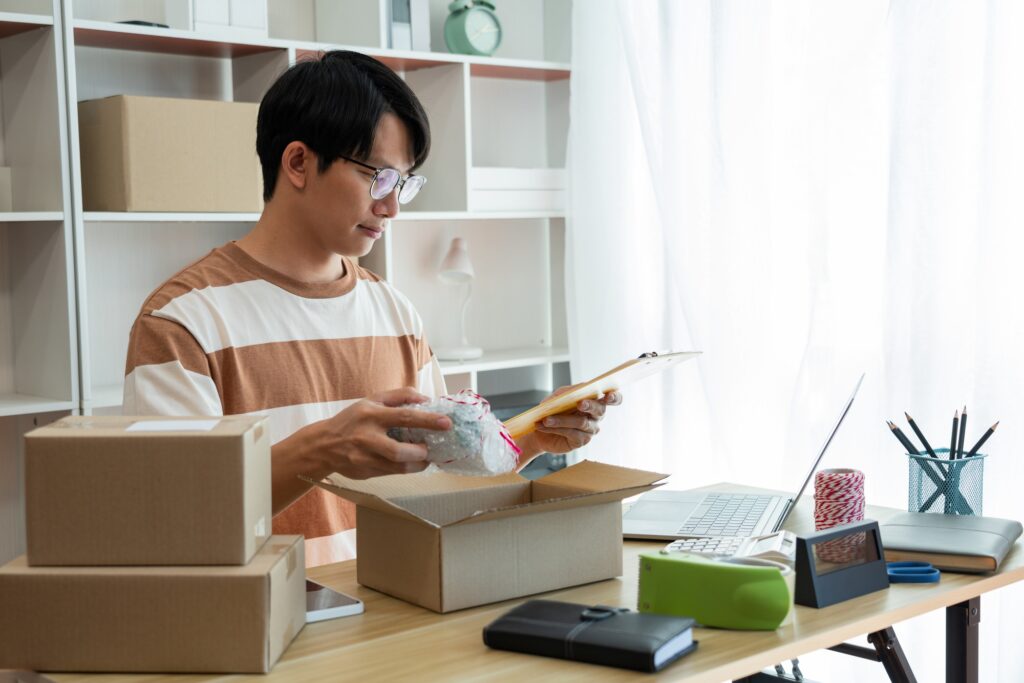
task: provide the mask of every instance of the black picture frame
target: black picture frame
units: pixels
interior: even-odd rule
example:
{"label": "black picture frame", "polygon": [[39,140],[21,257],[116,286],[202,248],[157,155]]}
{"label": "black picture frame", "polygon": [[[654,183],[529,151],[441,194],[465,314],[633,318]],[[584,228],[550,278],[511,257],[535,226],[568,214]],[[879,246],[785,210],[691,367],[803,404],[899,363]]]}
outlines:
{"label": "black picture frame", "polygon": [[[864,520],[797,537],[795,570],[796,574],[795,603],[805,606],[819,608],[825,607],[890,587],[878,523],[873,520]],[[845,549],[850,551],[852,559],[848,563],[836,562],[831,568],[818,561],[829,553],[835,554]],[[857,536],[861,534],[865,535],[862,540]],[[848,541],[849,545],[844,546],[844,541]]]}

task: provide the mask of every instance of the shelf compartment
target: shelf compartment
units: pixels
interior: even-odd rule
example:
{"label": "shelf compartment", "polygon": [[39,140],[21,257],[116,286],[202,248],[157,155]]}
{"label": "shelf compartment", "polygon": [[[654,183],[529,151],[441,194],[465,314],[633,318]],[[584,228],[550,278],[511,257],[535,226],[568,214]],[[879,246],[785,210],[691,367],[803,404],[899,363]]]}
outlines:
{"label": "shelf compartment", "polygon": [[69,232],[63,222],[48,223],[0,223],[0,416],[66,409],[75,398],[76,369],[72,360],[75,349],[71,308],[73,298],[69,286],[70,257]]}
{"label": "shelf compartment", "polygon": [[36,24],[16,24],[26,29],[0,36],[0,84],[2,108],[2,151],[3,165],[10,168],[11,212],[53,212],[63,210],[64,192],[62,178],[64,133],[59,93],[64,85],[58,79],[59,36],[55,33],[50,18],[40,17]]}

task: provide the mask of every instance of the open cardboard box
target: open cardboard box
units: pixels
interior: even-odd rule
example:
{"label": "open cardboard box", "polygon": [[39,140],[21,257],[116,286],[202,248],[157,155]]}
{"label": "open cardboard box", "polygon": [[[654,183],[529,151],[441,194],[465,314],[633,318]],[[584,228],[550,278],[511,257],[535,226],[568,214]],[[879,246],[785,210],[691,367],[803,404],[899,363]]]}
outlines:
{"label": "open cardboard box", "polygon": [[357,504],[357,578],[360,584],[441,613],[614,577],[622,574],[621,500],[654,488],[667,475],[585,461],[532,482],[515,473],[494,477],[464,477],[441,473],[390,476],[358,481],[335,474],[315,484]]}

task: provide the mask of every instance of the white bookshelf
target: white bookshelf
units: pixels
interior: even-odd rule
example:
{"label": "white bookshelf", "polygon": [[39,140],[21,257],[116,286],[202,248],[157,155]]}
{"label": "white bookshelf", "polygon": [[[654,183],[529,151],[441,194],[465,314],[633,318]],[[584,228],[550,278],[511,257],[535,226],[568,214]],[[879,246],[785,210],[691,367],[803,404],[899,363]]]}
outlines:
{"label": "white bookshelf", "polygon": [[79,404],[78,351],[75,307],[74,246],[70,207],[71,180],[68,159],[70,132],[66,116],[65,61],[59,0],[0,0],[0,166],[10,168],[12,204],[0,213],[0,563],[24,551],[23,436],[28,430],[76,410]]}
{"label": "white bookshelf", "polygon": [[[481,208],[473,179],[480,169],[549,173],[564,167],[569,105],[571,0],[519,0],[498,5],[506,37],[493,58],[448,54],[441,31],[448,0],[430,0],[432,51],[390,50],[379,22],[389,0],[335,0],[359,32],[344,40],[324,39],[324,11],[317,17],[317,0],[268,0],[266,37],[232,30],[194,32],[188,24],[190,0],[0,0],[0,166],[11,166],[14,205],[0,213],[0,562],[24,550],[21,481],[22,436],[27,430],[71,412],[118,413],[129,330],[145,297],[167,277],[213,248],[245,234],[259,218],[257,213],[117,212],[83,210],[77,102],[119,94],[256,102],[287,66],[330,49],[354,49],[381,59],[406,80],[429,111],[433,136],[432,154],[421,172],[431,179],[425,191],[394,220],[386,236],[362,262],[396,284],[420,309],[432,346],[450,342],[461,295],[439,282],[436,271],[452,237],[467,238],[477,274],[468,322],[470,341],[486,349],[483,357],[469,363],[443,365],[451,390],[470,387],[486,394],[550,389],[569,380],[564,293],[565,205],[514,205],[498,210]],[[127,18],[169,24],[163,28],[116,23]]]}

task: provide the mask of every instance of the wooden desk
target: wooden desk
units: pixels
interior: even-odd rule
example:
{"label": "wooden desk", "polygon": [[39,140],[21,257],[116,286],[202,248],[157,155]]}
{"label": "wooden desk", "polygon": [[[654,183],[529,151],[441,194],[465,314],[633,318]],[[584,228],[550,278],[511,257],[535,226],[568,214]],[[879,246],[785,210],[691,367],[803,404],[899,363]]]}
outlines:
{"label": "wooden desk", "polygon": [[[307,625],[269,675],[229,678],[262,682],[359,680],[365,682],[408,680],[493,681],[512,680],[523,683],[546,680],[595,682],[626,680],[684,680],[690,683],[713,683],[742,678],[779,663],[877,631],[932,610],[962,604],[982,594],[1024,579],[1024,541],[1019,541],[998,573],[990,575],[944,574],[937,585],[896,584],[885,590],[820,610],[798,606],[792,624],[772,632],[740,632],[697,628],[698,650],[655,676],[610,668],[492,650],[482,644],[482,628],[522,599],[441,615],[394,599],[356,584],[355,561],[311,569],[309,577],[360,598],[367,604],[363,615]],[[624,575],[620,578],[546,594],[550,598],[581,603],[636,607],[638,554],[661,548],[663,543],[631,542],[624,543]],[[226,676],[99,675],[51,674],[59,682],[186,681],[226,681]],[[813,529],[813,502],[806,496],[785,526],[794,531]],[[898,510],[868,506],[868,517],[882,521]],[[911,663],[926,653],[907,653]],[[761,491],[737,486],[737,490]],[[879,678],[885,676],[879,664]]]}

